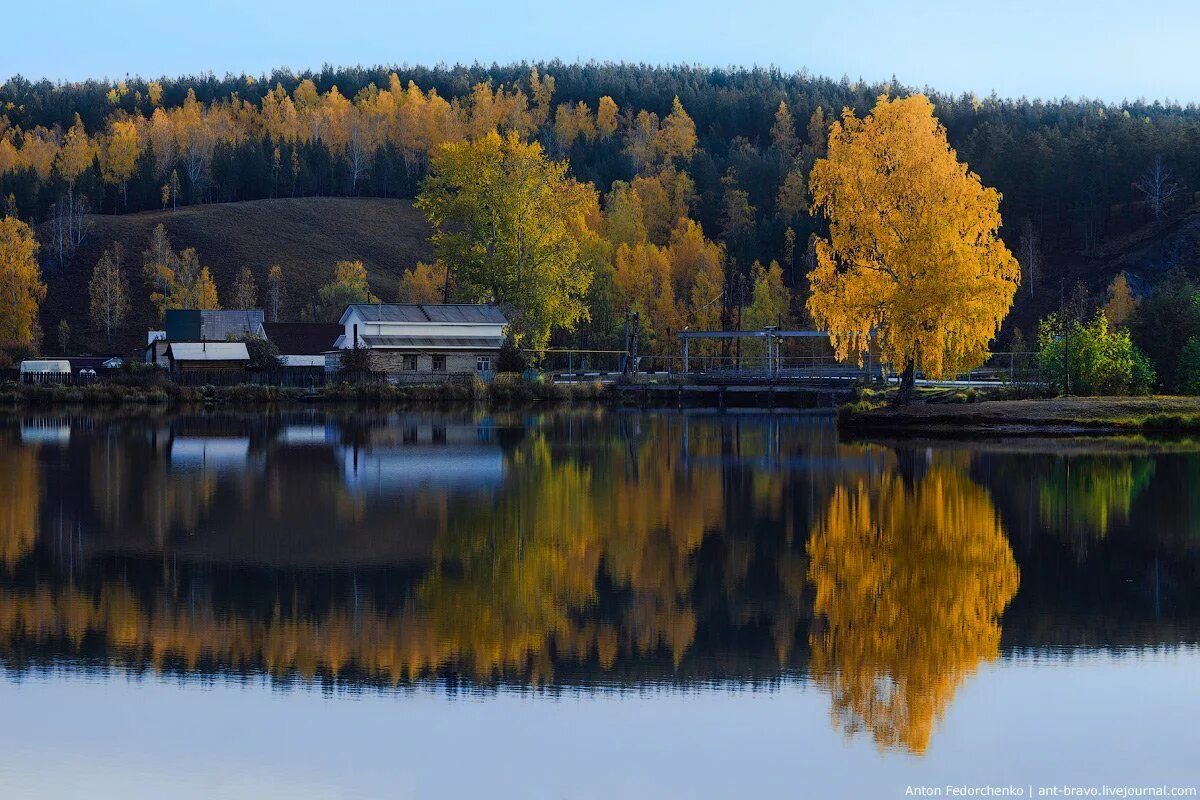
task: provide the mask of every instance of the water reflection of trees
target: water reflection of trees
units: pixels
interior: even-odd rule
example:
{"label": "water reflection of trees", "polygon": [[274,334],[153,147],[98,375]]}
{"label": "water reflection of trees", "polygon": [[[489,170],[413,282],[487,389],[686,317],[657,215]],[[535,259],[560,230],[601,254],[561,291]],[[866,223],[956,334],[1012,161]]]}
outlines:
{"label": "water reflection of trees", "polygon": [[1088,455],[1053,459],[1037,476],[1039,514],[1044,527],[1066,536],[1083,548],[1088,540],[1106,536],[1114,523],[1128,520],[1135,499],[1149,484],[1154,472],[1154,460],[1145,456],[1093,456]]}
{"label": "water reflection of trees", "polygon": [[32,550],[38,534],[40,475],[36,459],[36,448],[17,444],[0,438],[0,565],[12,566],[18,560]]}
{"label": "water reflection of trees", "polygon": [[[1174,512],[1170,497],[1194,477],[1196,459],[1073,457],[1069,480],[1045,452],[995,455],[960,447],[924,449],[841,444],[826,423],[789,417],[650,415],[579,411],[456,416],[379,412],[349,417],[204,416],[83,426],[61,443],[26,446],[0,439],[0,659],[9,665],[67,660],[190,673],[233,672],[385,686],[425,678],[525,685],[777,679],[807,671],[830,693],[838,727],[869,732],[880,745],[921,752],[957,688],[979,664],[999,654],[1000,616],[1027,641],[1105,644],[1119,605],[1136,644],[1196,636],[1149,616],[1173,609],[1176,621],[1197,618],[1195,551],[1182,544],[1160,554],[1159,539],[1191,540],[1152,522]],[[1017,571],[1005,532],[1027,522],[1039,550],[1020,570],[1025,585],[1016,601]],[[1061,536],[1073,523],[1083,532],[1109,529],[1084,553]],[[1018,559],[1032,546],[1018,538]]]}
{"label": "water reflection of trees", "polygon": [[[324,462],[321,447],[301,459],[294,450],[276,458],[270,442],[258,443],[255,467],[223,474],[209,470],[172,471],[162,437],[140,435],[121,440],[106,433],[76,441],[68,457],[90,506],[70,513],[93,522],[89,558],[137,558],[143,570],[63,582],[61,574],[4,592],[6,631],[67,648],[101,639],[120,661],[146,655],[156,667],[260,669],[276,675],[343,677],[352,674],[388,683],[451,670],[481,680],[549,681],[559,672],[620,671],[629,662],[663,663],[662,673],[706,669],[688,664],[700,625],[706,624],[705,655],[733,666],[747,649],[784,662],[762,668],[769,675],[789,666],[805,621],[803,540],[791,534],[812,491],[827,495],[830,476],[806,493],[787,490],[796,473],[762,466],[783,451],[836,455],[838,447],[817,431],[780,431],[776,422],[736,428],[675,418],[625,419],[587,413],[522,420],[523,434],[506,438],[503,481],[490,489],[409,491],[368,500],[348,487],[339,461]],[[359,594],[359,568],[331,553],[326,563],[353,592],[329,591],[322,577],[290,566],[307,560],[282,559],[284,571],[252,588],[243,583],[221,594],[205,582],[232,547],[224,520],[236,520],[242,559],[257,559],[265,548],[245,541],[252,535],[302,537],[281,531],[332,513],[334,525],[313,535],[360,554],[364,528],[377,537],[427,540],[426,565],[404,573],[399,585],[380,580]],[[356,448],[395,438],[385,430],[355,429]],[[153,571],[154,554],[170,555],[170,569]]]}
{"label": "water reflection of trees", "polygon": [[942,716],[958,685],[983,662],[998,657],[1000,636],[999,618],[1018,588],[1018,571],[996,510],[987,492],[969,479],[961,469],[937,463],[911,483],[893,470],[857,479],[837,488],[809,541],[810,577],[816,589],[814,608],[820,622],[812,630],[812,677],[832,694],[834,723],[850,734],[865,729],[881,747],[901,747],[920,753],[927,747],[934,724]]}

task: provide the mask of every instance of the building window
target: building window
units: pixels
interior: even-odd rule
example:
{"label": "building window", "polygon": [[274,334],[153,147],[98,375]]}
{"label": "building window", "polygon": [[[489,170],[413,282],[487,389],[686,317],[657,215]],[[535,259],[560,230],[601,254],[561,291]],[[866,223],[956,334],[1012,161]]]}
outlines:
{"label": "building window", "polygon": [[404,355],[402,359],[402,368],[406,371],[416,371],[418,368],[418,360],[417,355]]}
{"label": "building window", "polygon": [[482,373],[489,373],[492,369],[492,361],[490,356],[483,355],[477,357],[476,370]]}
{"label": "building window", "polygon": [[446,355],[432,355],[432,371],[437,372],[446,372]]}

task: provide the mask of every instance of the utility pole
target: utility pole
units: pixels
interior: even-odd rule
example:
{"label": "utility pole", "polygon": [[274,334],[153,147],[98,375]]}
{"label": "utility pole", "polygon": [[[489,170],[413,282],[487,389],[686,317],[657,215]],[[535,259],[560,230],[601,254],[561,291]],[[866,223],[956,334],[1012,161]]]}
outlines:
{"label": "utility pole", "polygon": [[1069,365],[1071,316],[1065,295],[1065,278],[1060,278],[1060,313],[1063,329],[1064,351],[1063,359],[1064,379],[1064,396],[1070,396],[1070,378]]}
{"label": "utility pole", "polygon": [[639,354],[639,331],[640,315],[638,311],[632,312],[632,320],[629,347],[629,357],[633,371],[640,372],[640,365],[638,364]]}

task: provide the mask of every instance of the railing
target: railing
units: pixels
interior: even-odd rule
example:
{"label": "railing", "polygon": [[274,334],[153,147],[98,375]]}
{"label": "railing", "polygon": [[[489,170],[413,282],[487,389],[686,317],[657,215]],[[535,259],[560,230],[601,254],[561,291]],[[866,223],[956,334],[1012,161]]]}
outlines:
{"label": "railing", "polygon": [[[827,382],[899,382],[899,374],[873,355],[864,357],[863,363],[840,361],[829,352],[776,354],[769,358],[760,343],[756,352],[752,342],[739,354],[690,353],[686,361],[681,355],[646,355],[637,357],[630,366],[630,372],[645,377],[668,378],[685,375],[699,382],[724,381],[760,382],[765,381],[794,382],[814,381]],[[935,380],[918,372],[917,379],[923,386],[989,387],[1007,385],[1028,386],[1043,383],[1033,353],[1004,351],[990,354],[983,365],[968,372]],[[555,351],[555,359],[545,359],[542,370],[556,382],[615,381],[625,375],[626,354],[619,351],[580,351]],[[604,361],[598,358],[599,352],[608,355]]]}
{"label": "railing", "polygon": [[96,373],[65,372],[22,372],[14,369],[15,377],[11,378],[24,384],[39,385],[84,386],[94,384],[99,379]]}

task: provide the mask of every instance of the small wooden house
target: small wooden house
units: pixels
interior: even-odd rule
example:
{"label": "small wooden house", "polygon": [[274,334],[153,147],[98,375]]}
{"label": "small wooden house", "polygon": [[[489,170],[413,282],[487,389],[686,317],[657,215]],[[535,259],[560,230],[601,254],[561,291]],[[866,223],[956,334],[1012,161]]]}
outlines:
{"label": "small wooden house", "polygon": [[200,342],[172,342],[167,346],[166,355],[171,373],[176,376],[185,373],[243,370],[248,366],[250,358],[245,342],[224,342],[202,341]]}

